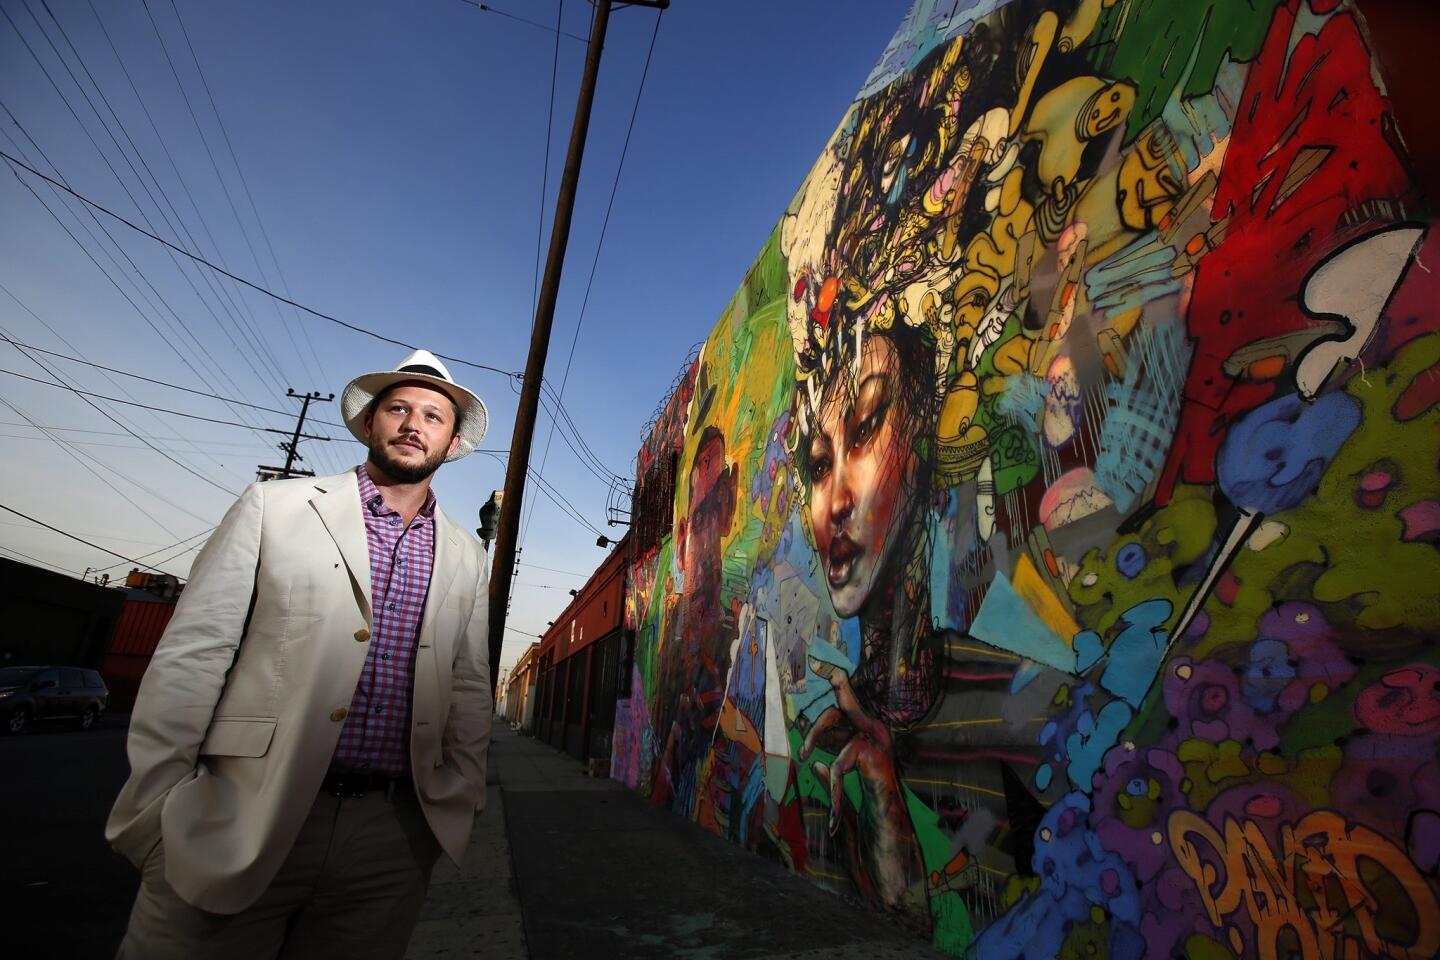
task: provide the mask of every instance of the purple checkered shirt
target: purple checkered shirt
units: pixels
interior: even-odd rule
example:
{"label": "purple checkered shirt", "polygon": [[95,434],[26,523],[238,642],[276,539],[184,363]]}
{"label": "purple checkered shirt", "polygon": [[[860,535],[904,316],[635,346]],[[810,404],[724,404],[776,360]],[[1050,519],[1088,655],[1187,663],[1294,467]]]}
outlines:
{"label": "purple checkered shirt", "polygon": [[409,736],[415,653],[433,567],[436,499],[432,490],[418,514],[407,528],[400,514],[388,507],[363,465],[357,468],[359,493],[366,530],[370,565],[373,618],[366,660],[330,768],[339,771],[361,771],[391,776],[409,776]]}

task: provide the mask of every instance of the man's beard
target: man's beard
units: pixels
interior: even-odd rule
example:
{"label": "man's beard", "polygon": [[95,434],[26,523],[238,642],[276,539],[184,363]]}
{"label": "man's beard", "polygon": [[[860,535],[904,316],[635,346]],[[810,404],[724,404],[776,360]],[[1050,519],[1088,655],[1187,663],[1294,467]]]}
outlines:
{"label": "man's beard", "polygon": [[370,459],[389,477],[401,483],[416,483],[426,479],[434,473],[445,459],[445,450],[439,450],[427,455],[425,459],[418,463],[407,463],[396,458],[386,443],[377,439],[372,439],[369,448]]}

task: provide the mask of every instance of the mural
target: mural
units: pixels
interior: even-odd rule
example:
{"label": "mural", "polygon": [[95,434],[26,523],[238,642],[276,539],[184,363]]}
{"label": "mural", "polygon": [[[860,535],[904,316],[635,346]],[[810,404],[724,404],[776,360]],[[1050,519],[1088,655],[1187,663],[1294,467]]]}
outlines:
{"label": "mural", "polygon": [[617,715],[614,775],[674,812],[836,890],[907,918],[947,951],[979,957],[1432,958],[1440,954],[1440,417],[1440,235],[1414,184],[1358,12],[1338,0],[917,0],[648,434],[637,463],[636,532],[627,614],[636,642],[630,694]]}

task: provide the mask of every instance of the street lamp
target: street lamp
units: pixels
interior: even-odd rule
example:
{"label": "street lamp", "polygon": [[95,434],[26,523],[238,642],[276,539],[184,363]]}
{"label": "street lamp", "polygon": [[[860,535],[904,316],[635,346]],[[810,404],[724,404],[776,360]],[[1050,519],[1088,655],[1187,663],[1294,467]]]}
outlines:
{"label": "street lamp", "polygon": [[476,531],[487,552],[496,537],[503,494],[501,490],[493,490],[489,499],[479,510],[480,527]]}

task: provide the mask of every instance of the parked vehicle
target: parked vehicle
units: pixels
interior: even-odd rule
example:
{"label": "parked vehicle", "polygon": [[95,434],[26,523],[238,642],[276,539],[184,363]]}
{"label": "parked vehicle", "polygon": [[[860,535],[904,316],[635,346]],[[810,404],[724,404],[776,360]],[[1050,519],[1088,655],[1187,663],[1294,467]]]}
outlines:
{"label": "parked vehicle", "polygon": [[104,711],[110,694],[97,670],[59,666],[20,666],[0,668],[0,729],[9,734],[25,733],[32,722],[71,722],[81,730],[89,729]]}

